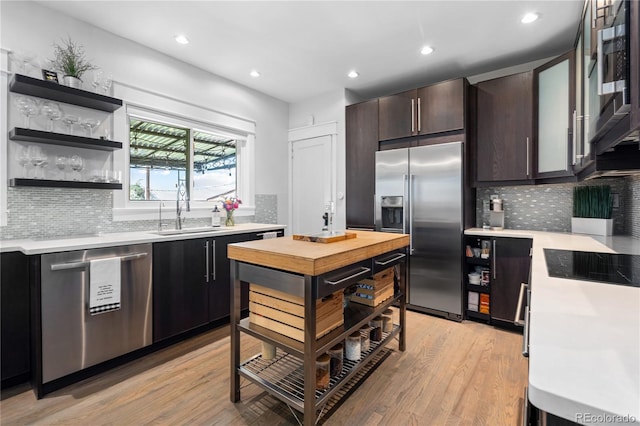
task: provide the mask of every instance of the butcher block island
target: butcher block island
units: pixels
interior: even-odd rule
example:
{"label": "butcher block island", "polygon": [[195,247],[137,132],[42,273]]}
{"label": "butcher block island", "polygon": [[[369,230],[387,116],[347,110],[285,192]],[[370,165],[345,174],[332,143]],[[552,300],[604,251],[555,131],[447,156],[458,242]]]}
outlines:
{"label": "butcher block island", "polygon": [[[352,385],[356,375],[362,368],[370,368],[373,362],[382,359],[381,352],[390,350],[384,347],[397,336],[399,351],[405,351],[406,281],[406,265],[409,236],[402,234],[362,231],[348,231],[356,233],[356,237],[330,243],[322,243],[298,240],[287,237],[232,244],[228,245],[228,256],[231,261],[232,288],[231,293],[231,374],[230,397],[233,402],[240,401],[240,376],[244,377],[304,415],[304,425],[311,425],[344,393],[339,391]],[[342,368],[331,368],[331,376],[327,383],[323,382],[320,369],[316,372],[316,360],[341,343],[345,347],[347,337],[354,338],[360,332],[362,339],[372,337],[368,349],[363,344],[359,359],[351,353],[351,359],[343,354]],[[375,300],[371,305],[349,302],[349,296],[362,282],[370,283],[376,278],[393,276],[394,290],[386,299]],[[394,326],[378,334],[360,329],[393,305],[397,305],[398,314]],[[248,334],[263,341],[263,351],[247,360],[240,360],[240,332]],[[250,317],[241,319],[241,282],[250,282]]]}

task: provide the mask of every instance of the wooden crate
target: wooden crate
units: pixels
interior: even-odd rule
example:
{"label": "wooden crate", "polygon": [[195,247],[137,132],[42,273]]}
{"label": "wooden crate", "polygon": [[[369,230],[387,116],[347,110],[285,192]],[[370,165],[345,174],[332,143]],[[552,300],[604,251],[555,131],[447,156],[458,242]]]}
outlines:
{"label": "wooden crate", "polygon": [[374,275],[372,279],[365,279],[360,281],[356,291],[351,298],[352,301],[358,303],[370,306],[377,306],[394,295],[394,268],[392,267],[384,270]]}
{"label": "wooden crate", "polygon": [[[304,341],[304,299],[276,290],[251,283],[249,296],[250,302],[250,322],[272,330],[299,341]],[[344,323],[343,306],[343,292],[339,291],[329,296],[316,301],[316,339],[323,336]]]}

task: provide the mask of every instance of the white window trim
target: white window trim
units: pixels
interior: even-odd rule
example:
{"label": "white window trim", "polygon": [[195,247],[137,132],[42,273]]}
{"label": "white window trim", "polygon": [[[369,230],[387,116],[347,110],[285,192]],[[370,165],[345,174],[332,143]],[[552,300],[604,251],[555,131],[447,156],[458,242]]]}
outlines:
{"label": "white window trim", "polygon": [[[123,149],[114,152],[114,168],[118,170],[122,169],[123,182],[123,191],[114,191],[113,204],[113,221],[149,220],[158,218],[159,202],[139,201],[129,201],[129,115],[144,119],[183,127],[185,126],[229,137],[237,140],[236,151],[238,153],[236,167],[237,172],[236,193],[243,203],[235,214],[239,216],[255,216],[255,178],[254,180],[255,121],[223,113],[192,104],[160,94],[148,91],[114,81],[114,96],[123,100],[123,106],[113,114],[113,140],[123,141]],[[191,203],[191,211],[185,213],[186,218],[208,217],[214,205],[212,202],[195,201]],[[167,218],[175,218],[175,209],[170,201],[165,200],[162,215]]]}

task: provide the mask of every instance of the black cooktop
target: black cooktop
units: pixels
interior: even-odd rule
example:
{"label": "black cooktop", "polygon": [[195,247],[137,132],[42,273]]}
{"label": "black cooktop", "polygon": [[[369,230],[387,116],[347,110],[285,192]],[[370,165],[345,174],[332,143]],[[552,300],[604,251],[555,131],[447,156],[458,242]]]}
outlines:
{"label": "black cooktop", "polygon": [[640,255],[634,255],[577,251],[548,249],[544,250],[549,276],[560,278],[601,282],[612,284],[640,287]]}

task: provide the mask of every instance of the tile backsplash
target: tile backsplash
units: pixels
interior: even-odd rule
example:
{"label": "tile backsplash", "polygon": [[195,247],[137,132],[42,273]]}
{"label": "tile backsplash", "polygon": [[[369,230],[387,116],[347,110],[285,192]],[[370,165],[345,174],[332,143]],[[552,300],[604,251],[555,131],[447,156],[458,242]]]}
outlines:
{"label": "tile backsplash", "polygon": [[[91,235],[101,232],[105,233],[156,230],[158,224],[157,220],[125,221],[113,221],[112,210],[113,203],[112,191],[104,190],[57,188],[39,188],[25,187],[17,188],[9,187],[7,191],[7,200],[9,213],[7,226],[0,228],[0,240],[19,239],[43,239]],[[256,209],[255,216],[236,216],[236,223],[258,222],[267,223],[277,223],[277,195],[256,195]],[[188,226],[196,227],[210,225],[210,217],[188,219]]]}
{"label": "tile backsplash", "polygon": [[634,218],[638,218],[640,214],[640,177],[620,178],[604,178],[578,183],[571,183],[529,186],[516,186],[477,188],[476,203],[476,225],[480,227],[489,223],[489,212],[485,201],[489,200],[492,195],[497,195],[504,200],[503,205],[505,212],[505,228],[561,232],[571,232],[571,220],[573,205],[573,188],[577,185],[610,185],[614,194],[618,201],[613,209],[614,229],[614,235],[631,235],[640,239],[640,226]]}

